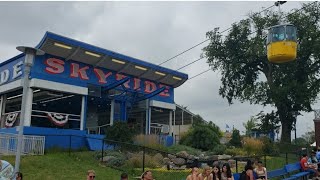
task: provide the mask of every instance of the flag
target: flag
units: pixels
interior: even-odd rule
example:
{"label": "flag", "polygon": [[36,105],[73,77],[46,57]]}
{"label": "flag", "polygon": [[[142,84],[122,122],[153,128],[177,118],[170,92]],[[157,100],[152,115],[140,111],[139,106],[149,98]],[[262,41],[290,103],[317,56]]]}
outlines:
{"label": "flag", "polygon": [[230,128],[229,125],[226,124],[226,127],[227,129]]}

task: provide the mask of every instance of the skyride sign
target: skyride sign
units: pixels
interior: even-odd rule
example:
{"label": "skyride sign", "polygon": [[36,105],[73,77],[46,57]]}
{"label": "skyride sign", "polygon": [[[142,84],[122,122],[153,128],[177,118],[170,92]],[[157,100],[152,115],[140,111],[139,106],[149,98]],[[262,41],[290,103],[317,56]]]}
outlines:
{"label": "skyride sign", "polygon": [[169,86],[159,83],[122,74],[106,69],[70,60],[66,61],[62,58],[47,55],[43,56],[37,56],[31,71],[31,77],[41,79],[79,86],[86,87],[90,84],[98,85],[103,87],[107,87],[112,84],[124,78],[129,77],[129,80],[123,84],[126,89],[131,90],[136,90],[142,93],[148,94],[153,92],[160,88],[165,87],[165,90],[160,93],[151,99],[153,99],[173,103],[173,88]]}

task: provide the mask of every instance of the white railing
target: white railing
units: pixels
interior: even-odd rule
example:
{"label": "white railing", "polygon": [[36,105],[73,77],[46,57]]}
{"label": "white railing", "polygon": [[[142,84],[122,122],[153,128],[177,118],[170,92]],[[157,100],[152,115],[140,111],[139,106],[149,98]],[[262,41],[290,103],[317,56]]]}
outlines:
{"label": "white railing", "polygon": [[111,126],[111,124],[104,124],[104,125],[92,127],[88,127],[86,128],[87,130],[87,134],[101,134],[101,128],[108,127],[106,126]]}
{"label": "white railing", "polygon": [[[22,150],[22,154],[29,155],[44,155],[45,141],[45,136],[40,136],[24,135],[23,137]],[[18,135],[14,134],[0,133],[0,154],[3,154],[12,155],[16,154],[18,138]]]}

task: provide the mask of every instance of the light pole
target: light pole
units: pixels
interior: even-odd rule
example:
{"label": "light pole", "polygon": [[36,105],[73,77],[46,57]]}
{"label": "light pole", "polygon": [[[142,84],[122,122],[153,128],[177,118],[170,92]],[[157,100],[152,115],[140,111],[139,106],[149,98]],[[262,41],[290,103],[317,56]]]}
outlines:
{"label": "light pole", "polygon": [[24,53],[25,53],[24,67],[23,86],[23,90],[21,106],[20,121],[19,126],[17,150],[15,162],[15,172],[19,172],[20,161],[22,148],[23,134],[24,121],[28,120],[29,121],[31,117],[28,117],[26,112],[27,100],[27,96],[31,90],[30,87],[30,81],[29,77],[31,69],[35,55],[45,55],[44,51],[35,48],[22,46],[18,46],[16,49]]}

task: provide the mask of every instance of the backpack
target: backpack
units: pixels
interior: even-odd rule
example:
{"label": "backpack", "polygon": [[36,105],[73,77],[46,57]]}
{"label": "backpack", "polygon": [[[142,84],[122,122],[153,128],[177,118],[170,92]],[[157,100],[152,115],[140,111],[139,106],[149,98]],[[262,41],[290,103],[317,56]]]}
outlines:
{"label": "backpack", "polygon": [[247,180],[247,176],[246,171],[242,171],[240,174],[240,176],[239,180]]}

